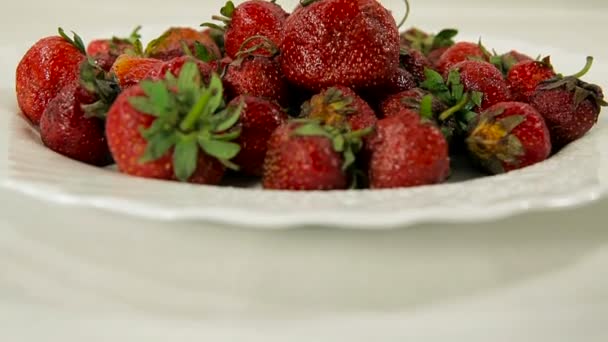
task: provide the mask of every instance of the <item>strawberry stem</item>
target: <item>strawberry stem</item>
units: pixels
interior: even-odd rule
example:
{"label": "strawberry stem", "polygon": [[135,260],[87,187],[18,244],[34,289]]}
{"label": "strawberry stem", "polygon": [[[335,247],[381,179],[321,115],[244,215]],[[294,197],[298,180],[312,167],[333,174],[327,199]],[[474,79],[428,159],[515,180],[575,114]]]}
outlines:
{"label": "strawberry stem", "polygon": [[591,56],[587,56],[586,61],[586,63],[583,69],[577,73],[571,76],[571,77],[576,78],[580,78],[584,76],[591,68],[593,63],[593,57]]}
{"label": "strawberry stem", "polygon": [[456,105],[452,107],[440,114],[439,119],[440,121],[444,121],[446,120],[456,113],[461,110],[468,104],[470,99],[470,96],[467,92],[462,98]]}
{"label": "strawberry stem", "polygon": [[404,0],[405,5],[406,9],[404,16],[398,24],[398,28],[401,28],[406,22],[409,16],[410,12],[410,4],[408,0]]}
{"label": "strawberry stem", "polygon": [[207,90],[203,91],[199,99],[192,108],[180,124],[180,131],[187,132],[193,129],[194,126],[198,120],[200,116],[206,107],[210,100],[212,95],[210,91],[206,89]]}

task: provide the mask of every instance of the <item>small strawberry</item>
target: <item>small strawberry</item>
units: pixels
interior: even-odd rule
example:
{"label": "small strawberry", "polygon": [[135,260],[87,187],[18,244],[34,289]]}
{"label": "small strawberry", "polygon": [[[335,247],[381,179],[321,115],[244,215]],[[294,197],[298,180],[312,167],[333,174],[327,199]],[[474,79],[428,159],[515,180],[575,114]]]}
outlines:
{"label": "small strawberry", "polygon": [[[391,96],[382,102],[380,108],[379,112],[383,118],[394,116],[406,109],[417,111],[421,111],[421,103],[424,97],[430,95],[430,93],[420,88],[415,88]],[[431,108],[431,112],[435,114],[441,113],[448,109],[448,108],[445,104],[435,97],[432,97]]]}
{"label": "small strawberry", "polygon": [[290,15],[286,21],[283,41],[280,47],[282,71],[290,82],[302,88],[314,91],[337,85],[347,86],[355,90],[368,89],[381,84],[387,79],[394,75],[399,63],[399,34],[394,20],[389,11],[376,0],[307,0]]}
{"label": "small strawberry", "polygon": [[355,156],[361,149],[363,145],[361,138],[372,132],[371,128],[354,132],[329,126],[323,126],[314,120],[301,120],[282,125],[274,132],[269,141],[267,154],[264,164],[263,186],[267,189],[284,190],[329,190],[346,189],[349,184],[349,176],[354,176]]}
{"label": "small strawberry", "polygon": [[441,56],[437,63],[437,69],[441,74],[448,72],[451,67],[459,63],[471,59],[478,59],[488,61],[489,57],[482,47],[480,43],[458,42],[446,50]]}
{"label": "small strawberry", "polygon": [[87,46],[87,55],[91,56],[96,62],[99,67],[106,71],[110,71],[112,66],[118,57],[123,54],[128,53],[139,55],[143,53],[140,40],[142,36],[138,33],[142,26],[137,26],[128,38],[123,38],[113,37],[109,39],[99,39],[91,41]]}
{"label": "small strawberry", "polygon": [[551,152],[551,142],[548,129],[542,117],[534,108],[527,104],[519,102],[502,102],[491,107],[481,114],[477,121],[473,124],[466,142],[470,154],[476,163],[489,173],[498,174],[518,169],[543,161],[548,158]]}
{"label": "small strawberry", "polygon": [[110,149],[120,171],[132,175],[143,177],[185,181],[204,184],[216,184],[221,181],[226,166],[236,168],[230,160],[240,152],[239,145],[231,141],[238,138],[239,130],[231,128],[238,122],[241,106],[223,108],[223,94],[222,83],[219,77],[213,76],[208,86],[202,85],[202,78],[195,63],[189,62],[182,67],[178,79],[168,73],[165,80],[157,81],[146,80],[122,92],[113,105],[107,117],[106,126],[106,134]]}
{"label": "small strawberry", "polygon": [[540,61],[529,60],[514,64],[507,74],[507,82],[515,100],[528,103],[533,95],[534,95],[539,84],[542,82],[552,78],[556,75],[548,57]]}
{"label": "small strawberry", "polygon": [[142,80],[154,69],[163,64],[163,61],[158,59],[149,58],[134,56],[127,54],[123,54],[117,58],[110,71],[115,75],[119,85],[123,89],[125,89],[138,84]]}
{"label": "small strawberry", "polygon": [[448,143],[439,129],[431,122],[422,118],[415,112],[405,109],[402,113],[380,120],[377,125],[376,134],[372,138],[371,148],[372,152],[369,169],[370,184],[372,188],[393,188],[408,187],[440,183],[446,180],[450,172],[450,161],[448,153]]}
{"label": "small strawberry", "polygon": [[70,42],[63,30],[59,29],[60,36],[47,37],[40,40],[29,49],[18,64],[16,72],[16,92],[18,104],[22,112],[34,125],[38,125],[41,117],[49,102],[66,86],[78,80],[80,63],[86,59],[84,48],[80,49]]}
{"label": "small strawberry", "polygon": [[263,172],[263,165],[267,150],[270,137],[276,128],[287,121],[287,114],[275,103],[265,99],[242,95],[232,100],[228,106],[238,107],[242,103],[244,104],[239,121],[239,125],[241,132],[240,137],[234,141],[242,147],[240,153],[234,158],[233,162],[238,165],[243,173],[255,176],[261,176]]}
{"label": "small strawberry", "polygon": [[424,69],[428,68],[432,68],[432,64],[423,53],[415,49],[407,48],[402,48],[400,54],[400,62],[402,67],[412,75],[417,84],[422,83],[425,79]]}
{"label": "small strawberry", "polygon": [[530,103],[543,117],[547,124],[555,151],[585,135],[596,123],[602,106],[608,105],[604,98],[602,90],[599,86],[581,81],[580,77],[584,76],[590,69],[593,61],[593,57],[588,57],[584,69],[575,75],[564,77],[560,75],[540,83],[535,94],[531,98]]}
{"label": "small strawberry", "polygon": [[512,68],[512,67],[521,62],[534,60],[530,57],[515,50],[512,50],[508,52],[501,55],[494,53],[490,58],[490,62],[493,64],[506,76]]}
{"label": "small strawberry", "polygon": [[[228,57],[236,59],[238,54],[241,50],[250,48],[258,43],[256,40],[249,40],[253,37],[262,36],[272,41],[278,47],[282,41],[284,25],[288,15],[282,8],[273,1],[253,0],[247,0],[235,7],[233,1],[228,1],[221,10],[221,16],[213,16],[213,19],[218,20],[224,23],[224,27],[213,24],[207,23],[202,25],[225,31],[224,38],[225,50]],[[272,51],[260,49],[259,53],[264,56],[269,56],[274,55]]]}
{"label": "small strawberry", "polygon": [[[497,103],[511,100],[511,94],[509,88],[500,71],[493,65],[488,62],[477,60],[466,60],[452,66],[450,70],[458,73],[465,92],[474,91],[484,93],[482,103],[479,109],[483,110]],[[449,73],[445,73],[448,77]]]}
{"label": "small strawberry", "polygon": [[199,51],[207,56],[205,61],[221,58],[221,53],[219,48],[211,36],[202,32],[186,27],[171,27],[159,37],[151,41],[147,46],[144,53],[147,57],[164,60],[168,60],[188,54],[188,51]]}
{"label": "small strawberry", "polygon": [[391,95],[417,87],[417,82],[413,75],[402,67],[398,67],[392,75],[377,85],[372,87],[359,90],[363,97],[370,103],[374,105],[378,104]]}
{"label": "small strawberry", "polygon": [[353,130],[359,130],[372,127],[376,124],[377,118],[372,108],[352,90],[346,87],[340,86],[331,87],[314,96],[308,101],[303,104],[301,114],[303,118],[315,119],[324,124],[340,128],[347,125]]}
{"label": "small strawberry", "polygon": [[169,71],[173,76],[177,77],[185,64],[190,62],[196,64],[202,77],[203,83],[209,83],[211,76],[216,69],[209,63],[207,63],[190,56],[181,56],[154,66],[144,78],[152,80],[163,80]]}

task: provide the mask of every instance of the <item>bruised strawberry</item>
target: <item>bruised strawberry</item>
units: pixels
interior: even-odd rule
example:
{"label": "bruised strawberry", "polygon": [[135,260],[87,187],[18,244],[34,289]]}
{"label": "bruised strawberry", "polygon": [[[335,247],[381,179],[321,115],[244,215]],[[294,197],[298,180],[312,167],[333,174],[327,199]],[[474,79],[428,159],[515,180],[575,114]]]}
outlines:
{"label": "bruised strawberry", "polygon": [[[483,110],[492,106],[497,103],[511,100],[511,94],[509,88],[500,71],[493,65],[488,62],[477,60],[467,60],[453,65],[450,70],[457,72],[459,76],[465,92],[472,91],[483,93],[483,99],[479,110]],[[449,77],[450,74],[445,75]]]}
{"label": "bruised strawberry", "polygon": [[399,34],[394,20],[389,11],[375,0],[309,0],[301,2],[302,6],[297,8],[286,21],[283,41],[280,47],[282,71],[290,82],[301,88],[316,91],[337,85],[347,86],[355,90],[368,89],[379,85],[395,74],[399,60]]}
{"label": "bruised strawberry", "polygon": [[90,105],[97,101],[96,97],[81,87],[78,80],[62,89],[59,93],[48,105],[41,118],[40,127],[41,138],[46,147],[72,159],[96,166],[106,166],[113,162],[106,142],[103,119],[96,117],[86,117],[82,105]]}
{"label": "bruised strawberry", "polygon": [[131,34],[128,38],[123,38],[113,37],[109,39],[98,39],[90,42],[87,47],[87,55],[91,56],[99,67],[106,71],[110,71],[113,64],[120,55],[127,53],[131,53],[137,55],[143,53],[140,40],[142,36],[138,33],[142,26],[138,26]]}
{"label": "bruised strawberry", "polygon": [[228,106],[237,107],[242,104],[242,109],[239,121],[239,126],[241,129],[240,137],[234,141],[241,146],[241,152],[233,159],[234,163],[238,165],[243,173],[255,176],[262,176],[264,161],[266,154],[270,137],[276,128],[287,121],[287,114],[275,103],[265,99],[242,95],[232,100]]}
{"label": "bruised strawberry", "polygon": [[[288,14],[278,5],[273,2],[258,0],[247,0],[235,7],[233,1],[228,1],[221,10],[222,16],[213,16],[214,19],[222,21],[225,26],[223,27],[207,23],[203,25],[220,29],[225,31],[224,39],[225,49],[227,56],[233,59],[237,59],[237,54],[244,49],[248,49],[259,43],[255,40],[251,40],[252,37],[263,37],[272,41],[277,46],[281,45],[283,30]],[[257,52],[263,56],[272,56],[273,52],[265,49],[261,49]]]}
{"label": "bruised strawberry", "polygon": [[439,61],[443,55],[449,48],[450,47],[441,47],[443,48],[438,48],[430,52],[427,56],[427,58],[433,67],[434,69],[438,69],[438,65]]}
{"label": "bruised strawberry", "polygon": [[179,57],[197,50],[205,54],[207,61],[221,58],[221,51],[209,34],[185,27],[171,27],[159,37],[151,41],[146,47],[145,52],[147,57],[168,61],[174,58]]}
{"label": "bruised strawberry", "polygon": [[106,134],[110,149],[120,171],[130,175],[160,179],[185,181],[204,184],[216,184],[221,181],[226,167],[237,168],[230,160],[240,152],[240,146],[232,141],[238,137],[240,131],[231,129],[238,122],[240,108],[228,107],[223,109],[223,98],[222,83],[218,76],[213,76],[208,86],[202,85],[202,78],[195,63],[190,62],[183,65],[178,78],[168,73],[165,80],[159,81],[145,80],[121,93],[108,114],[106,124]]}
{"label": "bruised strawberry", "polygon": [[545,120],[549,129],[554,150],[556,151],[568,144],[584,136],[597,122],[601,107],[608,105],[604,98],[602,90],[599,86],[581,81],[580,77],[584,76],[590,69],[593,61],[593,57],[588,57],[585,67],[582,71],[572,76],[564,77],[560,75],[540,83],[535,93],[529,102],[542,116]]}
{"label": "bruised strawberry", "polygon": [[518,101],[528,103],[533,95],[534,95],[539,84],[542,82],[552,78],[556,75],[548,57],[540,61],[531,60],[518,63],[513,66],[508,73],[507,78],[508,85],[513,95],[513,98]]}
{"label": "bruised strawberry", "polygon": [[361,138],[371,132],[371,128],[361,131],[353,131],[339,129],[329,126],[323,126],[313,120],[287,123],[276,129],[269,141],[268,150],[264,164],[263,186],[267,189],[284,190],[330,190],[347,189],[356,159],[355,157],[363,145]]}
{"label": "bruised strawberry", "polygon": [[502,102],[491,107],[481,114],[478,121],[474,124],[466,141],[469,152],[473,159],[486,171],[492,174],[498,174],[518,169],[543,161],[548,158],[551,152],[551,142],[548,129],[541,115],[530,105],[519,102]]}
{"label": "bruised strawberry", "polygon": [[439,59],[436,66],[438,71],[442,74],[448,72],[450,68],[459,63],[465,61],[472,59],[478,59],[488,61],[489,57],[482,47],[478,44],[467,42],[458,42],[446,50]]}
{"label": "bruised strawberry", "polygon": [[86,58],[83,43],[79,49],[66,36],[62,29],[59,29],[60,36],[47,37],[40,40],[29,49],[18,64],[16,72],[16,92],[18,104],[22,112],[33,124],[38,125],[41,117],[49,102],[66,86],[78,80],[80,63]]}
{"label": "bruised strawberry", "polygon": [[376,124],[377,118],[372,108],[352,90],[346,87],[340,86],[331,87],[314,96],[302,106],[301,116],[305,118],[315,119],[324,124],[336,127],[344,127],[347,125],[353,130],[360,130],[366,128],[372,127]]}
{"label": "bruised strawberry", "polygon": [[162,60],[150,58],[139,57],[126,54],[123,54],[117,58],[111,69],[111,71],[116,77],[121,88],[125,89],[138,84],[142,80],[154,69],[163,64]]}
{"label": "bruised strawberry", "polygon": [[417,86],[417,82],[410,72],[399,66],[392,75],[378,85],[371,87],[372,88],[361,89],[360,92],[368,101],[374,105],[376,105],[391,95],[411,89]]}
{"label": "bruised strawberry", "polygon": [[450,162],[448,152],[448,143],[439,129],[430,121],[423,119],[415,112],[406,109],[401,113],[378,121],[376,133],[371,139],[371,157],[369,169],[370,186],[377,189],[382,188],[395,188],[408,187],[440,183],[446,180],[450,171]]}
{"label": "bruised strawberry", "polygon": [[[382,102],[380,108],[380,113],[383,118],[394,116],[406,109],[417,111],[421,111],[421,103],[424,97],[430,95],[429,92],[419,88],[415,88],[391,96]],[[441,113],[448,109],[446,105],[434,96],[432,98],[431,109],[432,113],[436,114]]]}
{"label": "bruised strawberry", "polygon": [[414,49],[402,48],[400,55],[400,62],[402,67],[412,75],[416,83],[418,84],[424,81],[425,77],[424,70],[428,68],[432,68],[432,64],[422,52]]}

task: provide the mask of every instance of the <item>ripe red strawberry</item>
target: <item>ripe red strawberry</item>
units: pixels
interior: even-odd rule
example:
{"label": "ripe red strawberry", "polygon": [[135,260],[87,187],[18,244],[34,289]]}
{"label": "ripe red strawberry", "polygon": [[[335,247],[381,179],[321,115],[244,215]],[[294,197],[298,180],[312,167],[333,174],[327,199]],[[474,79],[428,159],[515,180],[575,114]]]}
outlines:
{"label": "ripe red strawberry", "polygon": [[97,65],[106,71],[110,71],[112,66],[118,57],[124,53],[141,54],[143,53],[140,41],[141,37],[139,33],[141,26],[138,26],[131,34],[128,38],[123,38],[113,37],[109,39],[97,39],[90,42],[87,46],[87,54],[96,61]]}
{"label": "ripe red strawberry", "polygon": [[442,47],[434,50],[430,52],[427,56],[427,58],[433,67],[434,69],[438,69],[438,65],[439,61],[443,55],[449,48],[450,47]]}
{"label": "ripe red strawberry", "polygon": [[391,95],[411,89],[417,86],[417,82],[412,74],[401,67],[398,67],[392,75],[377,85],[370,88],[362,89],[359,91],[365,99],[375,106]]}
{"label": "ripe red strawberry", "polygon": [[239,126],[241,129],[240,137],[234,141],[241,146],[241,151],[232,161],[238,165],[243,173],[255,176],[262,176],[263,172],[263,165],[267,150],[270,137],[276,128],[287,121],[287,114],[275,103],[265,99],[243,95],[232,100],[228,106],[238,107],[239,105],[243,106],[239,121]]}
{"label": "ripe red strawberry", "polygon": [[[479,110],[483,110],[492,106],[497,103],[511,100],[511,94],[509,88],[500,71],[493,65],[488,62],[476,60],[467,60],[456,64],[451,67],[450,71],[456,71],[459,76],[465,92],[469,92],[474,91],[483,93],[483,98]],[[446,77],[451,77],[447,73]]]}
{"label": "ripe red strawberry", "polygon": [[286,21],[283,41],[281,45],[281,64],[283,72],[290,82],[305,89],[316,91],[337,85],[343,85],[356,90],[367,89],[381,84],[395,73],[399,60],[399,34],[394,20],[389,11],[375,0],[311,0],[300,2],[304,5],[297,8]]}
{"label": "ripe red strawberry", "polygon": [[489,56],[479,44],[467,42],[458,42],[446,50],[441,56],[437,63],[437,70],[441,73],[446,73],[453,66],[463,61],[471,59],[479,59],[487,61],[489,60]]}
{"label": "ripe red strawberry", "polygon": [[206,55],[206,61],[221,58],[221,53],[219,48],[209,34],[185,27],[171,27],[159,37],[149,43],[145,49],[145,53],[147,57],[165,60],[170,60],[174,58],[182,56],[189,52],[200,51]]}
{"label": "ripe red strawberry", "polygon": [[18,104],[22,112],[33,124],[38,125],[41,117],[48,103],[66,86],[79,79],[79,68],[81,63],[85,58],[85,53],[65,38],[65,33],[60,29],[60,36],[54,36],[41,39],[30,48],[23,57],[17,67],[16,74],[16,92]]}
{"label": "ripe red strawberry", "polygon": [[[259,43],[255,40],[246,41],[252,37],[262,36],[272,41],[275,46],[279,46],[282,41],[284,25],[288,15],[280,6],[272,2],[260,0],[247,0],[235,7],[233,1],[228,1],[221,11],[222,16],[213,16],[214,19],[222,21],[225,25],[224,27],[218,26],[214,24],[202,24],[226,31],[225,32],[224,39],[225,49],[227,56],[235,60],[239,52],[244,49],[248,49]],[[271,56],[274,54],[271,50],[260,49],[258,53],[263,56]]]}
{"label": "ripe red strawberry", "polygon": [[267,189],[284,190],[327,190],[346,189],[349,184],[349,177],[356,160],[355,156],[363,146],[361,137],[370,133],[371,129],[355,132],[337,129],[330,126],[322,126],[314,120],[287,123],[276,129],[269,141],[267,155],[264,164],[263,186]]}
{"label": "ripe red strawberry", "polygon": [[401,48],[400,59],[401,66],[413,76],[416,83],[422,83],[425,79],[425,75],[424,70],[427,68],[432,68],[432,64],[423,53],[415,49],[407,48]]}
{"label": "ripe red strawberry", "polygon": [[508,52],[501,55],[495,55],[490,58],[493,65],[494,64],[502,71],[504,75],[508,74],[512,67],[521,62],[534,60],[530,57],[515,50],[512,50]]}
{"label": "ripe red strawberry", "polygon": [[516,64],[510,69],[507,75],[507,79],[508,85],[515,100],[528,103],[535,92],[538,85],[542,82],[552,78],[556,75],[548,57],[541,61],[528,60]]}
{"label": "ripe red strawberry", "polygon": [[340,128],[348,125],[349,128],[356,131],[375,126],[377,120],[376,116],[372,108],[351,89],[343,86],[337,86],[331,87],[314,96],[302,106],[301,116],[305,118],[315,119],[324,124]]}
{"label": "ripe red strawberry", "polygon": [[466,141],[469,152],[476,163],[489,173],[498,174],[518,169],[543,161],[548,158],[551,152],[551,141],[547,127],[542,117],[534,108],[527,104],[519,102],[502,102],[491,107],[479,116],[478,121],[474,124]]}
{"label": "ripe red strawberry", "polygon": [[[390,96],[381,103],[379,114],[384,118],[396,115],[400,113],[405,109],[408,109],[420,112],[421,102],[425,96],[430,95],[429,92],[419,88],[415,88]],[[437,98],[433,97],[431,111],[435,114],[442,113],[449,108]]]}
{"label": "ripe red strawberry", "polygon": [[110,149],[120,171],[135,176],[209,184],[218,184],[224,173],[224,166],[234,167],[230,160],[238,154],[240,147],[231,141],[238,137],[239,131],[230,130],[239,119],[239,109],[234,107],[222,108],[223,96],[221,80],[217,76],[213,76],[208,86],[202,85],[201,76],[195,63],[190,62],[183,66],[177,79],[170,74],[164,81],[154,81],[146,80],[122,92],[113,105],[108,115],[106,123],[106,134]]}
{"label": "ripe red strawberry", "polygon": [[559,76],[541,83],[532,97],[530,103],[542,115],[546,122],[550,132],[553,145],[555,151],[585,135],[597,122],[601,107],[608,105],[604,98],[602,90],[599,86],[583,82],[580,78],[588,72],[594,59],[588,56],[585,68],[580,72],[572,76],[567,77]]}
{"label": "ripe red strawberry", "polygon": [[216,69],[210,64],[197,59],[191,56],[181,56],[154,66],[144,78],[152,80],[163,80],[169,71],[173,76],[177,77],[185,64],[189,62],[196,64],[202,77],[203,83],[208,83],[213,73]]}
{"label": "ripe red strawberry", "polygon": [[75,82],[63,88],[59,93],[48,105],[41,118],[40,125],[40,133],[43,143],[52,150],[73,159],[97,166],[104,166],[112,163],[112,159],[106,142],[103,119],[96,117],[86,117],[82,105],[92,104],[98,99],[80,86],[79,81]]}
{"label": "ripe red strawberry", "polygon": [[393,188],[408,187],[440,183],[447,179],[450,171],[450,162],[448,152],[448,143],[439,129],[430,121],[423,119],[415,112],[406,109],[402,113],[378,121],[376,133],[372,138],[371,148],[372,152],[369,169],[370,187],[375,188]]}
{"label": "ripe red strawberry", "polygon": [[162,60],[150,58],[139,57],[126,54],[123,54],[117,58],[111,69],[111,71],[115,76],[121,88],[125,89],[137,84],[142,80],[154,69],[163,64]]}
{"label": "ripe red strawberry", "polygon": [[271,58],[251,55],[241,57],[228,65],[223,79],[227,98],[231,99],[241,95],[249,95],[264,98],[275,101],[284,107],[288,106],[290,97],[288,84],[281,72],[279,63],[276,58]]}

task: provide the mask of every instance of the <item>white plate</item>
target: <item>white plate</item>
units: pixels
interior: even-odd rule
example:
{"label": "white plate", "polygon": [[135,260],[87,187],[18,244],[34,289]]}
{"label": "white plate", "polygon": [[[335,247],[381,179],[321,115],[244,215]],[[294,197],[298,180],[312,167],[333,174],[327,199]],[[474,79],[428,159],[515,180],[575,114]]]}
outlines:
{"label": "white plate", "polygon": [[[47,149],[41,144],[36,132],[19,116],[15,100],[1,107],[3,116],[11,118],[0,135],[9,135],[8,175],[5,185],[11,188],[39,198],[72,206],[94,207],[157,220],[198,220],[260,228],[280,228],[318,225],[348,228],[390,228],[424,222],[463,222],[495,219],[528,211],[580,205],[599,198],[608,192],[608,126],[604,117],[592,132],[547,161],[525,169],[499,176],[470,179],[479,175],[468,169],[457,171],[449,184],[406,189],[377,191],[295,192],[266,191],[256,188],[201,186],[135,178],[121,174],[111,169],[99,169],[67,159]],[[582,65],[585,56],[549,47],[541,47],[523,42],[484,37],[484,43],[501,51],[515,48],[528,52],[542,51],[551,53],[559,70],[575,71]],[[607,74],[606,61],[597,61],[592,72],[594,76]],[[11,88],[11,84],[2,79],[2,87]]]}

